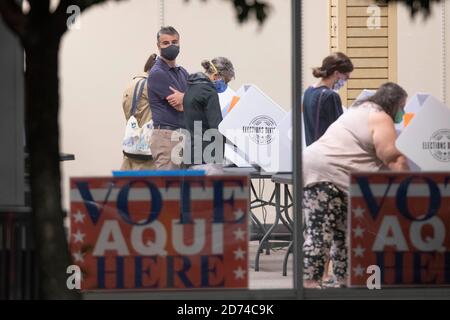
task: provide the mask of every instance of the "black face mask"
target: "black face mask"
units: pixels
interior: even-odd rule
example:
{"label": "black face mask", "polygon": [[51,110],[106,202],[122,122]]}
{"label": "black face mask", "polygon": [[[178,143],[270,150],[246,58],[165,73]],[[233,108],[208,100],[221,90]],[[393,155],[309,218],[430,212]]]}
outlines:
{"label": "black face mask", "polygon": [[165,48],[161,48],[161,56],[166,59],[170,61],[172,61],[176,59],[178,55],[180,50],[179,46],[175,45],[170,45],[170,46]]}

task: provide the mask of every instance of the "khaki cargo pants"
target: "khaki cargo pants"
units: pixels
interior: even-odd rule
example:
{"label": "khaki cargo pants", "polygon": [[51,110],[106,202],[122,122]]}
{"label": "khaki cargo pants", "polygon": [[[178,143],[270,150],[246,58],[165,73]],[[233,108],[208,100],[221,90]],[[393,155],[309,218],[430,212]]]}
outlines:
{"label": "khaki cargo pants", "polygon": [[152,153],[155,165],[155,169],[160,170],[175,170],[180,168],[182,161],[182,153],[184,141],[183,142],[184,137],[180,130],[176,130],[154,129],[150,141],[150,146]]}
{"label": "khaki cargo pants", "polygon": [[154,170],[155,168],[155,164],[153,159],[151,160],[143,160],[131,158],[124,155],[122,164],[121,169],[122,171],[135,170]]}

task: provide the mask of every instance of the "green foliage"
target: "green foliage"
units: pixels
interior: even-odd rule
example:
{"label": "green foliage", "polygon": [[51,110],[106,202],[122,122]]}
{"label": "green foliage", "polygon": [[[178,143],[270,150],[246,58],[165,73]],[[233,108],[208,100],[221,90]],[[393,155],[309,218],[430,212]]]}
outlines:
{"label": "green foliage", "polygon": [[[270,4],[264,0],[250,0],[252,1],[244,0],[221,0],[223,1],[227,1],[232,3],[236,11],[236,17],[239,22],[242,23],[246,22],[254,17],[258,22],[261,26],[265,22],[270,12],[271,8]],[[185,2],[189,2],[191,0],[184,0]],[[199,0],[205,2],[209,0]]]}
{"label": "green foliage", "polygon": [[427,17],[431,14],[432,10],[432,4],[441,2],[441,0],[384,0],[386,1],[381,0],[380,2],[393,2],[395,1],[406,4],[410,9],[411,15],[413,18],[417,13],[422,12],[425,17]]}

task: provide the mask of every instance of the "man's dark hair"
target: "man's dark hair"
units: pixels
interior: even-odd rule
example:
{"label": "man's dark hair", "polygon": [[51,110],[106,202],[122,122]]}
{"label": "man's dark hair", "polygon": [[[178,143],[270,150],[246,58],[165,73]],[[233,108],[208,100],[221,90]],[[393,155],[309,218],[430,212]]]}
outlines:
{"label": "man's dark hair", "polygon": [[178,36],[179,38],[179,34],[175,28],[171,26],[167,26],[165,27],[161,27],[157,34],[157,40],[159,44],[160,37],[162,34]]}

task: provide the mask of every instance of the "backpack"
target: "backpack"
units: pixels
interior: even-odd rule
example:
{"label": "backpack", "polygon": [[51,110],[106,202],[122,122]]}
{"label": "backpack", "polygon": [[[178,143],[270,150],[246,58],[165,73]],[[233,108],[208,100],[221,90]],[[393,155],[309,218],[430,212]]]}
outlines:
{"label": "backpack", "polygon": [[143,125],[143,127],[139,127],[138,122],[134,115],[136,113],[137,105],[141,98],[147,79],[141,79],[136,85],[134,91],[131,110],[131,115],[127,122],[125,130],[125,134],[122,142],[123,152],[125,155],[131,158],[138,158],[144,160],[150,160],[152,159],[150,147],[150,140],[153,130],[153,119]]}

